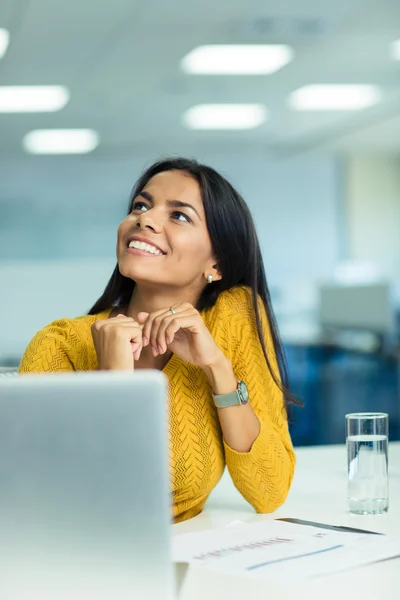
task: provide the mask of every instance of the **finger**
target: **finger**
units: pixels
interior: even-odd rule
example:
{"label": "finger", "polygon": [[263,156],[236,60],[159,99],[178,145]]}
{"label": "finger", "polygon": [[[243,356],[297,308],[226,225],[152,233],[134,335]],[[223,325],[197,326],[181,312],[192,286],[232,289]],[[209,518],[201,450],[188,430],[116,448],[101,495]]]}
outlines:
{"label": "finger", "polygon": [[143,335],[146,342],[151,344],[153,352],[153,356],[157,356],[159,352],[158,353],[156,338],[161,319],[169,313],[169,309],[165,309],[158,311],[153,312],[155,313],[150,313],[144,325],[143,331]]}
{"label": "finger", "polygon": [[149,313],[145,312],[139,312],[137,316],[138,318],[138,322],[142,324],[144,324],[149,316]]}
{"label": "finger", "polygon": [[159,330],[164,320],[168,319],[168,315],[172,316],[169,310],[168,310],[158,315],[153,319],[151,328],[149,336],[150,343],[152,347],[153,356],[157,356],[159,354],[163,354],[165,351],[162,341],[159,345],[158,336]]}
{"label": "finger", "polygon": [[106,322],[117,323],[121,323],[125,322],[134,323],[141,328],[144,326],[133,318],[122,314],[120,314],[115,317],[107,320]]}
{"label": "finger", "polygon": [[130,342],[134,360],[136,361],[140,358],[143,347],[142,337],[141,332],[142,334],[142,330],[138,328],[135,328],[135,330],[131,332],[131,336]]}
{"label": "finger", "polygon": [[129,327],[135,327],[142,332],[143,326],[133,320],[126,321],[118,320],[118,321],[110,323],[110,328]]}
{"label": "finger", "polygon": [[133,357],[135,361],[139,360],[143,347],[142,343],[141,343],[138,345],[134,343],[132,343],[132,345]]}
{"label": "finger", "polygon": [[142,335],[142,329],[140,325],[136,323],[132,322],[131,323],[127,322],[118,323],[108,326],[104,326],[99,330],[101,337],[105,336],[106,338],[110,335],[118,335],[118,333],[125,337],[127,336],[129,331],[134,331],[141,335]]}
{"label": "finger", "polygon": [[143,328],[140,324],[133,319],[129,317],[122,316],[120,317],[114,317],[110,319],[102,320],[95,321],[92,326],[94,328],[98,330],[104,328],[109,328],[117,326],[117,327],[123,324],[135,325],[138,327]]}
{"label": "finger", "polygon": [[156,337],[156,346],[160,349],[160,353],[165,353],[167,350],[167,345],[172,342],[167,339],[166,332],[171,323],[177,318],[177,313],[173,314],[170,312],[166,313],[159,326]]}
{"label": "finger", "polygon": [[146,320],[143,324],[143,331],[144,345],[146,346],[149,344],[150,340],[150,333],[152,328],[153,320],[159,315],[166,311],[164,310],[159,310],[161,311],[156,311],[153,313],[139,313],[138,318],[140,314],[141,315],[147,314]]}
{"label": "finger", "polygon": [[135,320],[124,315],[118,315],[118,317],[114,317],[110,319],[100,320],[95,321],[91,326],[92,332],[100,332],[101,330],[108,329],[115,326],[115,325],[119,326],[125,323],[131,324],[135,323],[140,326]]}
{"label": "finger", "polygon": [[201,318],[198,314],[195,315],[191,314],[179,316],[170,321],[165,331],[165,335],[166,339],[171,340],[166,343],[171,344],[174,338],[176,333],[181,329],[185,329],[196,335],[200,334],[205,325]]}
{"label": "finger", "polygon": [[[143,329],[144,331],[146,322],[149,316],[149,313],[145,312],[141,312],[137,314],[138,321]],[[143,343],[143,347],[147,346],[149,342],[149,341],[145,334],[143,334],[143,340],[142,338]]]}
{"label": "finger", "polygon": [[159,327],[157,338],[157,344],[163,348],[163,352],[166,352],[168,344],[171,344],[177,331],[183,327],[183,323],[195,325],[196,321],[201,320],[199,313],[191,305],[190,308],[174,314],[170,314],[165,317]]}
{"label": "finger", "polygon": [[171,313],[170,307],[149,314],[144,325],[143,334],[146,346],[149,342],[153,349],[153,356],[157,356],[158,354],[163,352],[163,349],[157,347],[157,335],[160,324],[163,318],[177,314],[187,310],[188,308],[195,310],[190,304],[176,304],[171,306],[174,310],[174,313]]}
{"label": "finger", "polygon": [[[158,354],[153,354],[154,356],[165,353],[167,349],[167,345],[164,332],[170,321],[178,316],[188,312],[184,305],[182,304],[175,307],[173,314],[169,308],[159,315],[153,320],[150,335],[150,342]],[[191,307],[190,307],[193,312],[197,312]]]}
{"label": "finger", "polygon": [[107,344],[110,340],[117,340],[117,343],[125,343],[129,341],[131,343],[133,352],[140,346],[142,346],[142,329],[140,325],[135,322],[120,322],[111,327],[103,327],[101,337],[103,344]]}
{"label": "finger", "polygon": [[[119,318],[114,316],[114,318],[101,322],[100,329],[110,329],[122,327],[130,327],[134,326],[141,330],[144,328],[136,321],[132,318],[124,317]],[[94,326],[95,325],[100,322],[95,322]]]}

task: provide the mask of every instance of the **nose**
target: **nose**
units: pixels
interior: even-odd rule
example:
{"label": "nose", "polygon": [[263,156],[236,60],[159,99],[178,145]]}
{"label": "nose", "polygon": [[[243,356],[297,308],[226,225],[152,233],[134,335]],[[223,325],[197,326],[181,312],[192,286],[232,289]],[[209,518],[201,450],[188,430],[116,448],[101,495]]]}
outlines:
{"label": "nose", "polygon": [[[148,228],[157,233],[161,233],[162,229],[161,223],[156,223],[156,220],[153,215],[150,214],[151,211],[145,211],[147,212],[142,212],[139,216],[137,220],[136,227],[142,229]],[[162,221],[159,218],[158,221]]]}

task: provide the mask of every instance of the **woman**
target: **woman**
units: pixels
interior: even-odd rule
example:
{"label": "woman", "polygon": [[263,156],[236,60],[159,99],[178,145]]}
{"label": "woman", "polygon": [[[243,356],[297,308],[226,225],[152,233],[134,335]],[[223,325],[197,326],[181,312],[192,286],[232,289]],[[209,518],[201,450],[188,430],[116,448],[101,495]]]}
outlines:
{"label": "woman", "polygon": [[185,159],[171,159],[156,163],[143,174],[134,189],[128,215],[118,228],[117,265],[103,294],[86,316],[57,321],[40,331],[29,344],[20,366],[20,373],[61,371],[157,369],[165,371],[170,383],[170,424],[173,515],[176,523],[201,513],[208,496],[221,477],[226,463],[237,488],[248,502],[260,513],[274,511],[285,501],[294,473],[295,457],[288,429],[284,396],[291,397],[280,382],[287,376],[282,366],[283,356],[274,320],[259,246],[252,218],[244,201],[228,182],[213,169]]}

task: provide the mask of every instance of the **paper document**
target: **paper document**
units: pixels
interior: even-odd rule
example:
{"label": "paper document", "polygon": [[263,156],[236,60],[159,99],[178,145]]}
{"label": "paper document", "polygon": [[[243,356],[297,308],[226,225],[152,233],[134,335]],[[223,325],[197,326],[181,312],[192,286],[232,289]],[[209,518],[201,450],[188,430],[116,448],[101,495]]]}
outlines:
{"label": "paper document", "polygon": [[256,578],[286,581],[289,573],[292,580],[303,580],[326,575],[400,555],[400,539],[388,537],[356,533],[346,533],[284,522],[261,520],[257,523],[235,525],[231,527],[179,535],[174,538],[173,555],[175,562],[186,562],[204,568],[227,573],[234,573]]}

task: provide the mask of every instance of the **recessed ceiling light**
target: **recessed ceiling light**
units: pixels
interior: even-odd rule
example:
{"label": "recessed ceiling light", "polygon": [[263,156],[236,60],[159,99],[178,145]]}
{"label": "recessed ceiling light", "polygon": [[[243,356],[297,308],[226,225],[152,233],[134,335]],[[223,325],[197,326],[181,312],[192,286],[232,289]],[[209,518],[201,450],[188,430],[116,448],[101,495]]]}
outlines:
{"label": "recessed ceiling light", "polygon": [[70,95],[68,90],[62,86],[0,86],[0,113],[38,112],[54,112],[62,109],[68,102]]}
{"label": "recessed ceiling light", "polygon": [[396,40],[397,41],[392,42],[391,49],[391,54],[393,59],[396,60],[400,60],[400,39]]}
{"label": "recessed ceiling light", "polygon": [[359,110],[371,106],[379,102],[381,95],[377,87],[370,85],[340,84],[318,84],[305,86],[293,92],[289,97],[289,104],[293,109],[301,111],[316,111]]}
{"label": "recessed ceiling light", "polygon": [[257,104],[204,104],[191,107],[183,116],[183,122],[185,126],[191,129],[236,130],[252,129],[258,127],[266,121],[268,115],[267,110],[263,105]]}
{"label": "recessed ceiling light", "polygon": [[23,142],[23,146],[27,152],[34,154],[85,154],[94,150],[97,146],[99,142],[99,136],[95,131],[88,129],[51,129],[47,130],[34,130],[25,135]]}
{"label": "recessed ceiling light", "polygon": [[204,45],[196,48],[183,58],[181,62],[181,66],[184,71],[191,74],[228,75],[260,75],[271,74],[279,70],[291,61],[293,57],[293,50],[288,45]]}
{"label": "recessed ceiling light", "polygon": [[9,45],[9,40],[10,36],[8,31],[4,28],[0,28],[0,59],[4,56],[6,52]]}

